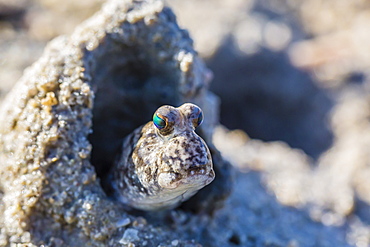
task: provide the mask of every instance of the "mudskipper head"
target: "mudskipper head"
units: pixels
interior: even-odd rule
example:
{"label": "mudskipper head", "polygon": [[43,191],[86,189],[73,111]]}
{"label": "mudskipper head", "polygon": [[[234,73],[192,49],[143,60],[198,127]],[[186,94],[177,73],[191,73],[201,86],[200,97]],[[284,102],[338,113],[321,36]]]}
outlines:
{"label": "mudskipper head", "polygon": [[198,190],[212,182],[215,176],[213,169],[212,160],[209,150],[204,140],[195,133],[195,129],[203,122],[203,111],[197,106],[190,103],[186,103],[177,108],[170,106],[162,106],[153,114],[153,124],[159,137],[163,140],[163,148],[161,154],[161,163],[158,173],[158,183],[163,189],[167,189],[173,192],[186,193],[194,194]]}
{"label": "mudskipper head", "polygon": [[193,195],[199,190],[213,181],[215,176],[210,152],[204,140],[195,133],[195,129],[202,123],[203,117],[202,110],[194,104],[186,103],[179,107],[174,107],[166,105],[159,108],[153,115],[153,121],[140,128],[133,134],[126,138],[127,142],[134,143],[125,145],[133,148],[125,150],[115,171],[116,186],[121,201],[135,208],[143,210],[160,210],[173,208]]}

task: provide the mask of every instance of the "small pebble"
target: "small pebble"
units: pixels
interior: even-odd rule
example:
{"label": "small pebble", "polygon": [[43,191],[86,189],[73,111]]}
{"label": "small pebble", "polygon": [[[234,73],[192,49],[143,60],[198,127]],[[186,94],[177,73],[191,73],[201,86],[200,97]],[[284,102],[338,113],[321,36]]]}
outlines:
{"label": "small pebble", "polygon": [[138,236],[138,230],[132,228],[128,228],[124,233],[122,237],[119,241],[119,243],[124,244],[130,244],[132,242],[140,240],[140,238]]}
{"label": "small pebble", "polygon": [[129,225],[131,222],[132,221],[128,218],[122,218],[124,219],[120,219],[116,224],[117,227],[123,227]]}

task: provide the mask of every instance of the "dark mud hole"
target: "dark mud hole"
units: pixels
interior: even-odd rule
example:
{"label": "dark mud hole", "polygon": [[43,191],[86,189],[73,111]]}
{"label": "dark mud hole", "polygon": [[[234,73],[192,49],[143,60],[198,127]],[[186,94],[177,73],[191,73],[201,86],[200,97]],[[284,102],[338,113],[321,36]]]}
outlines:
{"label": "dark mud hole", "polygon": [[[161,62],[156,60],[157,56],[144,52],[148,50],[138,45],[129,46],[120,44],[116,46],[103,45],[110,44],[114,42],[108,40],[91,53],[85,56],[86,65],[91,57],[92,84],[95,94],[93,113],[93,133],[88,137],[93,147],[91,161],[95,168],[102,185],[108,195],[111,195],[111,189],[106,178],[107,172],[119,156],[123,139],[136,128],[150,121],[155,110],[162,105],[167,104],[178,106],[184,102],[178,86],[182,76],[177,70],[177,62]],[[194,212],[204,209],[211,213],[219,207],[219,203],[227,196],[231,188],[230,178],[231,176],[229,163],[224,162],[219,152],[209,144],[215,171],[218,175],[211,185],[200,192],[189,201],[183,204],[183,209]],[[201,127],[197,133],[203,137]],[[108,35],[106,39],[112,38]]]}
{"label": "dark mud hole", "polygon": [[[133,131],[136,128],[150,121],[153,113],[160,106],[164,104],[179,105],[179,95],[168,93],[177,91],[176,75],[169,72],[173,69],[152,59],[154,57],[144,53],[146,49],[137,45],[133,46],[120,45],[114,46],[109,46],[103,44],[91,54],[96,59],[93,68],[93,86],[95,94],[93,113],[93,132],[89,138],[93,146],[91,161],[95,167],[99,177],[104,178],[112,164],[116,160],[121,148],[123,138]],[[112,44],[114,41],[108,41],[104,44]],[[105,38],[110,40],[110,35]],[[112,63],[107,63],[107,61],[112,61]],[[86,58],[88,61],[89,54]]]}

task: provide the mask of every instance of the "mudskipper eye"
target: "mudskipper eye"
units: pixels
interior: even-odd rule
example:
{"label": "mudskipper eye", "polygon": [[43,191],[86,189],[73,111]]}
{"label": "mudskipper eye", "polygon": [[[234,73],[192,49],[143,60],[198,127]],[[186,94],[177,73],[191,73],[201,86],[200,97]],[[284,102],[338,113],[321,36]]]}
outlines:
{"label": "mudskipper eye", "polygon": [[203,121],[203,114],[201,110],[200,112],[197,119],[197,126],[201,125],[201,124]]}
{"label": "mudskipper eye", "polygon": [[164,128],[165,126],[166,128],[166,121],[165,119],[158,116],[156,112],[153,116],[153,122],[154,124],[159,130]]}

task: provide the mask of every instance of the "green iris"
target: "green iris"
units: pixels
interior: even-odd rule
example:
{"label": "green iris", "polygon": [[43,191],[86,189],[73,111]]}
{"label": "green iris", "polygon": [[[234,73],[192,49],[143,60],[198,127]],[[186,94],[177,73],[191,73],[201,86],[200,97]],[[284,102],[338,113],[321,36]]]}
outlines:
{"label": "green iris", "polygon": [[165,119],[164,119],[160,117],[156,114],[154,114],[153,117],[153,122],[155,126],[159,129],[163,129],[166,125],[166,123]]}

